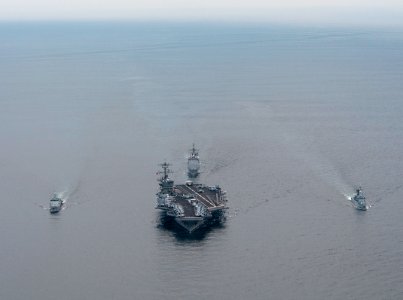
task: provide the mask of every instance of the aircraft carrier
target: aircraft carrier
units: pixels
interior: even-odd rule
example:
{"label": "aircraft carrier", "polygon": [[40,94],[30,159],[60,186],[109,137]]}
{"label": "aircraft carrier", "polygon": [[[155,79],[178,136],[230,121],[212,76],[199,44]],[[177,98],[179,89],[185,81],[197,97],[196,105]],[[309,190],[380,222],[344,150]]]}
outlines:
{"label": "aircraft carrier", "polygon": [[227,204],[226,193],[218,185],[212,186],[208,186],[190,181],[187,181],[183,184],[175,185],[173,180],[169,176],[170,172],[168,163],[164,162],[161,166],[163,170],[157,173],[161,175],[159,179],[159,191],[157,194],[157,204],[156,208],[162,210],[165,217],[169,219],[173,219],[179,226],[190,234],[199,229],[211,226],[215,224],[219,224],[225,220],[225,210],[227,209],[226,202]]}

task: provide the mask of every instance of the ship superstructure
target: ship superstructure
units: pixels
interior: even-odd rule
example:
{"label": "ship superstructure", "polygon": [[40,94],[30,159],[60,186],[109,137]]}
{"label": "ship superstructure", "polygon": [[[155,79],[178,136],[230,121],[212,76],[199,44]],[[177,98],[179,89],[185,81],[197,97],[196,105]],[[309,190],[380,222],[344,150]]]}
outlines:
{"label": "ship superstructure", "polygon": [[200,161],[198,151],[195,147],[194,143],[192,149],[190,149],[190,154],[188,157],[188,176],[192,178],[194,178],[198,176],[199,175],[200,165]]}
{"label": "ship superstructure", "polygon": [[157,194],[157,204],[156,208],[162,210],[168,218],[173,218],[178,225],[189,233],[191,233],[200,228],[222,222],[224,219],[226,207],[226,193],[218,185],[212,186],[208,186],[201,184],[196,184],[189,180],[184,184],[175,185],[173,180],[168,176],[171,172],[169,169],[169,164],[165,162],[161,166],[163,170],[159,173],[161,176],[158,181],[159,181],[160,190]]}
{"label": "ship superstructure", "polygon": [[64,203],[61,197],[60,197],[56,194],[55,193],[53,197],[50,201],[49,208],[49,212],[52,214],[58,213],[61,210]]}

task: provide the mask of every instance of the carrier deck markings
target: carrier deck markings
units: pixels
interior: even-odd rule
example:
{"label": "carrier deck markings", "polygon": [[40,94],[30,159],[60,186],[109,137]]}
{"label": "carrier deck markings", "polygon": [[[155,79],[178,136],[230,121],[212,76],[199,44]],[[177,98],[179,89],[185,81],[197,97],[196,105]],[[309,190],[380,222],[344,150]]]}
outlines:
{"label": "carrier deck markings", "polygon": [[[213,201],[202,195],[190,186],[184,185],[178,185],[175,187],[182,191],[184,194],[189,193],[189,191],[196,196],[196,200],[198,200],[203,203],[209,208],[213,208],[217,206]],[[202,188],[204,193],[205,189],[205,188]]]}

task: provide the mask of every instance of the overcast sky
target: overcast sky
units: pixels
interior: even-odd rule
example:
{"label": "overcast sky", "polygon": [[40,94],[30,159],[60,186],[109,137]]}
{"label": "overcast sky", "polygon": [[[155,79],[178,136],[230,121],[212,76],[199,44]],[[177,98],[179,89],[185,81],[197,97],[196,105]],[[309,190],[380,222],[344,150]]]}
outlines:
{"label": "overcast sky", "polygon": [[152,20],[206,20],[274,22],[331,23],[387,25],[403,25],[403,0],[270,0],[0,0],[0,20],[21,20],[25,19],[42,20],[99,19]]}

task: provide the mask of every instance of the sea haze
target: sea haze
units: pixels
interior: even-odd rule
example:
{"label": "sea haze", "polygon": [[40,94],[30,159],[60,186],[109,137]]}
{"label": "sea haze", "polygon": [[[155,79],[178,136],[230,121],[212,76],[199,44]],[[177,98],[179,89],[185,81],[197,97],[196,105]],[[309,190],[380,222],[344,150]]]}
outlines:
{"label": "sea haze", "polygon": [[[403,299],[403,181],[403,31],[348,28],[305,28],[211,24],[113,23],[1,23],[0,32],[0,298],[11,300],[40,299],[308,299]],[[190,238],[164,228],[155,209],[158,164],[166,160],[172,164],[173,177],[178,183],[186,180],[186,155],[193,142],[199,150],[202,162],[201,183],[221,185],[227,192],[230,207],[226,224]],[[347,198],[361,185],[371,208],[365,212],[355,210]],[[57,215],[50,215],[47,207],[54,192],[62,193],[67,207]]]}

